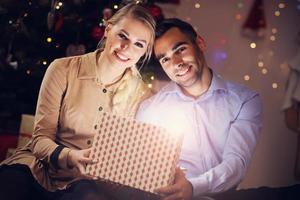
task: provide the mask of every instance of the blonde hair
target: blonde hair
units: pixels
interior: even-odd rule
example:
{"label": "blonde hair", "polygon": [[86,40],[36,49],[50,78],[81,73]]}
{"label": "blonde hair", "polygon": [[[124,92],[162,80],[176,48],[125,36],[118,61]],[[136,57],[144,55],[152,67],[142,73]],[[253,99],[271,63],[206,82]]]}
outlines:
{"label": "blonde hair", "polygon": [[[117,113],[122,114],[132,115],[131,110],[135,110],[135,108],[145,95],[148,93],[147,88],[143,82],[139,71],[135,65],[126,70],[121,83],[117,89],[112,99],[112,107],[113,111]],[[155,37],[155,30],[156,22],[146,8],[136,4],[132,3],[123,7],[114,14],[107,22],[107,24],[115,25],[116,24],[125,17],[130,17],[141,22],[148,27],[151,33],[151,37],[144,56],[142,56],[141,63],[141,67],[148,62],[151,56]],[[97,48],[103,51],[105,47],[106,38],[103,37],[99,43]]]}

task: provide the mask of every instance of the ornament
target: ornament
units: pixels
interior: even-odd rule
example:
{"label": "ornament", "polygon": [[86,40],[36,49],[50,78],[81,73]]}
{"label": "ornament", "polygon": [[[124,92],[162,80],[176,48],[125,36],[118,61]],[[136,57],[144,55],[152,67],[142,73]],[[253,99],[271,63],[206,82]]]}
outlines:
{"label": "ornament", "polygon": [[84,54],[86,51],[86,49],[84,45],[82,44],[77,44],[79,45],[73,44],[69,44],[66,50],[66,56],[75,56]]}
{"label": "ornament", "polygon": [[108,8],[105,8],[103,11],[103,19],[106,21],[111,17],[113,13],[112,9]]}
{"label": "ornament", "polygon": [[64,23],[64,17],[62,13],[57,13],[56,17],[56,21],[54,26],[54,30],[56,33],[60,31]]}
{"label": "ornament", "polygon": [[148,7],[148,9],[150,13],[155,19],[156,20],[158,21],[163,19],[164,17],[162,11],[160,7],[156,5],[150,5],[152,6]]}
{"label": "ornament", "polygon": [[103,37],[104,33],[104,28],[101,27],[97,25],[93,27],[91,33],[91,35],[94,40],[98,41]]}

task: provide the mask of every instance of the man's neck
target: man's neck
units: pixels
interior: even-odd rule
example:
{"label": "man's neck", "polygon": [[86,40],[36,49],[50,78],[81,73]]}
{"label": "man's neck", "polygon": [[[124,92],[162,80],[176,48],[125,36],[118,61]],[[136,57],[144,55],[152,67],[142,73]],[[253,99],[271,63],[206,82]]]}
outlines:
{"label": "man's neck", "polygon": [[212,79],[212,74],[211,70],[207,67],[204,67],[203,70],[202,77],[198,77],[200,78],[196,80],[196,83],[189,87],[180,87],[183,93],[187,96],[191,97],[195,99],[202,95],[209,89]]}

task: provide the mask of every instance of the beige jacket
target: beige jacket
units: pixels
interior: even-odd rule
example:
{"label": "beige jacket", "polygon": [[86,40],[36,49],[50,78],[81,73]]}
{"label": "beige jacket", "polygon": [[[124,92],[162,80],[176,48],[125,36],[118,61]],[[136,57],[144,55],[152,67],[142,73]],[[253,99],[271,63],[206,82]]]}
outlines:
{"label": "beige jacket", "polygon": [[[63,189],[71,182],[77,179],[75,169],[69,169],[67,166],[67,156],[70,149],[84,149],[89,148],[92,144],[95,131],[94,127],[98,116],[104,111],[115,112],[129,117],[133,117],[137,108],[138,104],[145,96],[145,86],[140,78],[134,77],[130,79],[137,79],[131,83],[135,84],[134,89],[129,96],[125,97],[126,104],[118,110],[113,109],[112,104],[112,97],[121,83],[123,78],[111,86],[105,88],[96,82],[96,74],[97,58],[100,52],[97,51],[80,56],[56,59],[48,68],[43,80],[40,90],[35,118],[35,125],[33,137],[29,143],[23,148],[18,150],[15,155],[2,162],[2,164],[9,164],[20,163],[29,166],[34,176],[41,185],[50,191],[54,191],[58,189]],[[59,155],[58,163],[61,168],[57,170],[50,162],[50,157],[52,153],[60,143],[66,146]],[[125,73],[132,73],[129,68]]]}

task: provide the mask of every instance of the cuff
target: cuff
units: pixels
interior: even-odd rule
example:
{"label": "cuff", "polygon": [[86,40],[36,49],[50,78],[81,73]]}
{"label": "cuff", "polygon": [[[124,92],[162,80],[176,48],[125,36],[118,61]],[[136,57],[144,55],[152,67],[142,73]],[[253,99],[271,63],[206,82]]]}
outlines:
{"label": "cuff", "polygon": [[195,177],[193,178],[188,178],[188,181],[192,184],[193,188],[193,197],[205,194],[209,191],[209,183],[206,179],[205,177]]}
{"label": "cuff", "polygon": [[71,149],[65,147],[61,145],[59,145],[53,152],[50,157],[50,161],[54,168],[57,169],[66,169],[67,167],[67,159],[69,152]]}

